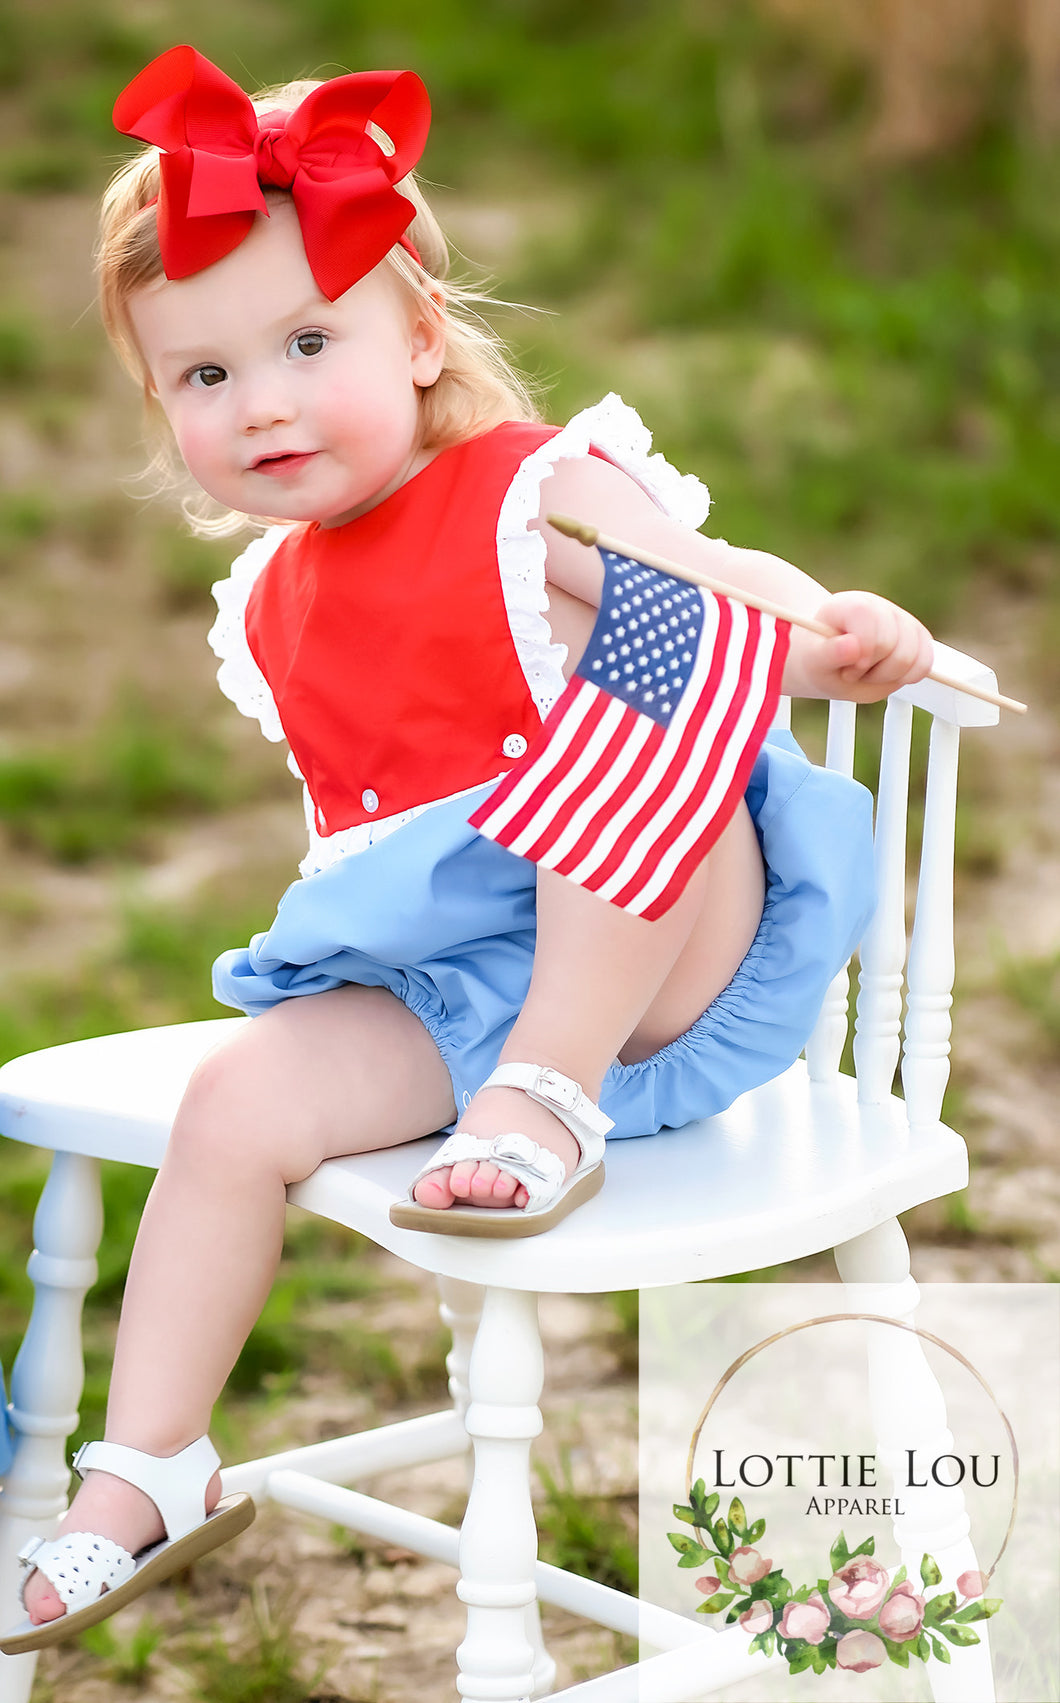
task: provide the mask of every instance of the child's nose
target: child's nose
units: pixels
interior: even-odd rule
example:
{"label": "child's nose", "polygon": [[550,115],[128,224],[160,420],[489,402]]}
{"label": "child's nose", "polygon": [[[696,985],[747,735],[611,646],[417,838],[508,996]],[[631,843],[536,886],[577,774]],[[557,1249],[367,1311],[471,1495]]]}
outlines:
{"label": "child's nose", "polygon": [[241,388],[241,428],[247,432],[266,430],[274,426],[290,423],[294,416],[295,410],[290,390],[279,375],[263,374],[248,377]]}

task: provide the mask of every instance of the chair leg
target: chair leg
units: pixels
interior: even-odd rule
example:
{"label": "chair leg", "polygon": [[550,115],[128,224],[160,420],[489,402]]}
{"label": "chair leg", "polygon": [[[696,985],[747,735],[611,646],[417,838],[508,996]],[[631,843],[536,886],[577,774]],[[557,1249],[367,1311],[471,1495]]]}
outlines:
{"label": "chair leg", "polygon": [[528,1610],[535,1606],[534,1570],[537,1552],[537,1536],[530,1496],[529,1455],[531,1442],[543,1427],[538,1402],[543,1380],[543,1361],[534,1294],[488,1287],[469,1367],[470,1401],[464,1421],[474,1445],[474,1477],[460,1538],[460,1574],[456,1593],[467,1606],[467,1634],[457,1653],[459,1695],[476,1703],[521,1703],[551,1687],[554,1671],[537,1638],[528,1635]]}
{"label": "chair leg", "polygon": [[[446,1359],[450,1390],[455,1410],[462,1415],[466,1414],[469,1400],[468,1385],[470,1358],[481,1314],[484,1290],[480,1286],[440,1276],[437,1280],[441,1298],[439,1310],[443,1323],[452,1334],[453,1347]],[[555,1681],[555,1665],[544,1644],[537,1598],[525,1610],[525,1635],[534,1653],[532,1696],[547,1695]],[[473,1480],[473,1473],[469,1471],[469,1491]]]}
{"label": "chair leg", "polygon": [[[47,1533],[66,1507],[70,1476],[66,1460],[66,1440],[76,1428],[84,1375],[80,1322],[84,1296],[97,1278],[96,1254],[103,1226],[98,1160],[57,1152],[34,1221],[35,1247],[27,1268],[36,1290],[32,1316],[12,1371],[10,1411],[15,1433],[15,1455],[0,1502],[0,1621],[9,1628],[25,1616],[18,1603],[19,1574],[18,1551],[31,1535]],[[32,1686],[36,1656],[0,1657],[0,1703],[26,1703]]]}
{"label": "chair leg", "polygon": [[[892,1470],[904,1513],[894,1523],[895,1536],[910,1578],[917,1583],[922,1554],[928,1551],[940,1566],[943,1589],[954,1589],[960,1573],[979,1570],[963,1495],[958,1486],[910,1490],[907,1484],[907,1449],[914,1447],[917,1461],[931,1461],[954,1450],[943,1394],[926,1358],[921,1339],[909,1333],[866,1322],[870,1398],[882,1465]],[[835,1249],[836,1264],[844,1283],[858,1285],[856,1308],[913,1325],[920,1293],[909,1269],[908,1248],[900,1224],[894,1219]],[[951,1663],[927,1662],[927,1679],[936,1703],[994,1703],[995,1695],[987,1626],[983,1621],[975,1627],[981,1641],[976,1646],[950,1648]]]}

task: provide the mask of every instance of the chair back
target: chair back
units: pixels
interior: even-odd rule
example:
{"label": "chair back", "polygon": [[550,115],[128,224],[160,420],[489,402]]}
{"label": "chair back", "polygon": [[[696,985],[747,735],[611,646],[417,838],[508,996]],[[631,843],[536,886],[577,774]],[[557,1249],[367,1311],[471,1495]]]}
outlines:
{"label": "chair back", "polygon": [[[891,1095],[898,1064],[911,1128],[934,1126],[939,1120],[949,1073],[952,989],[954,980],[953,881],[959,729],[997,724],[1000,710],[962,692],[927,680],[893,694],[885,703],[875,806],[876,912],[861,942],[853,1052],[860,1102],[879,1105]],[[848,1035],[849,970],[845,967],[833,981],[805,1053],[811,1080],[830,1081],[838,1074]],[[918,868],[912,868],[908,836],[912,726],[915,711],[930,717],[922,838]],[[880,708],[835,700],[829,708],[825,765],[839,772],[852,775],[859,719],[881,714]],[[948,675],[997,690],[995,675],[983,663],[936,643],[936,666]]]}

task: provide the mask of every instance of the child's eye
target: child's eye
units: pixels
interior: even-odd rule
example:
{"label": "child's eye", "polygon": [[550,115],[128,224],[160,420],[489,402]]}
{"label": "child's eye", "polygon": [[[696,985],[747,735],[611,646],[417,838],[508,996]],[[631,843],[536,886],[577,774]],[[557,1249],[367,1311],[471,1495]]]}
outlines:
{"label": "child's eye", "polygon": [[303,331],[294,338],[288,348],[288,354],[295,358],[309,358],[319,355],[324,349],[328,341],[327,335],[319,331]]}
{"label": "child's eye", "polygon": [[207,364],[194,369],[187,374],[187,383],[194,388],[212,388],[224,382],[228,376],[227,371],[222,367],[211,364]]}

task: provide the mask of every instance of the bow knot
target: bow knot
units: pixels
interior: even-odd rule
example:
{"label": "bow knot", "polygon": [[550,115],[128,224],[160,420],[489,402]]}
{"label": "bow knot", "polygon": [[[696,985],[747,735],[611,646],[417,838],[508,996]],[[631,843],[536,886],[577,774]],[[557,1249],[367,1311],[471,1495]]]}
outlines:
{"label": "bow knot", "polygon": [[285,126],[277,124],[259,129],[254,139],[254,152],[257,181],[263,185],[288,190],[292,188],[299,163],[297,152],[287,134]]}
{"label": "bow knot", "polygon": [[[259,118],[248,96],[217,67],[191,47],[179,45],[153,61],[124,89],[113,109],[117,130],[159,147],[158,240],[166,278],[180,279],[204,269],[234,250],[247,236],[257,214],[268,212],[261,185],[291,192],[310,269],[324,296],[333,301],[374,268],[397,241],[419,259],[404,234],[415,215],[415,207],[395,186],[418,162],[428,132],[431,108],[422,81],[412,72],[368,72],[339,77],[313,90],[292,113],[272,111]],[[385,152],[372,131],[389,138],[390,150]]]}

